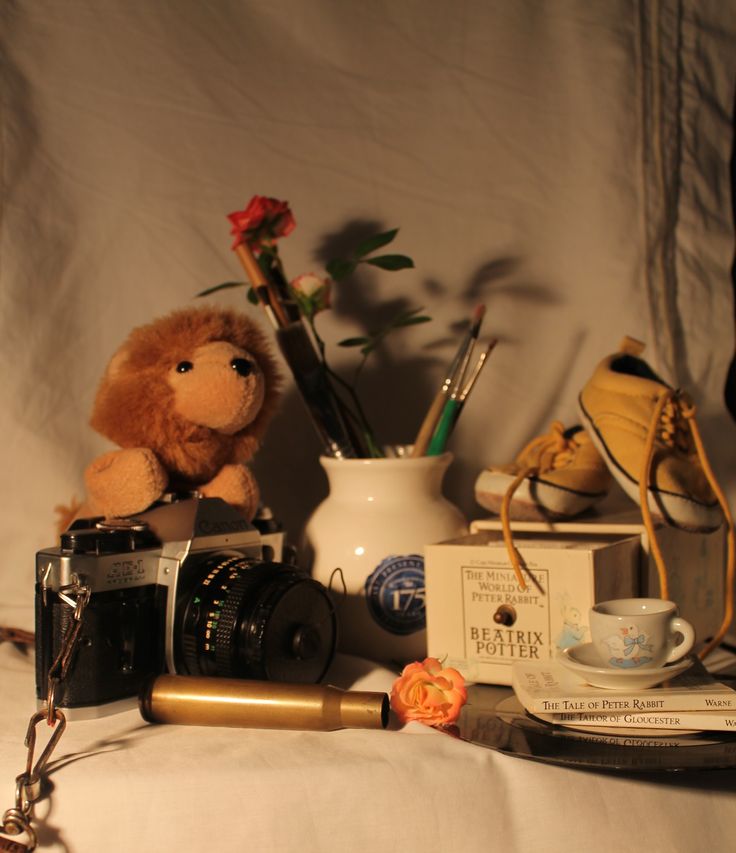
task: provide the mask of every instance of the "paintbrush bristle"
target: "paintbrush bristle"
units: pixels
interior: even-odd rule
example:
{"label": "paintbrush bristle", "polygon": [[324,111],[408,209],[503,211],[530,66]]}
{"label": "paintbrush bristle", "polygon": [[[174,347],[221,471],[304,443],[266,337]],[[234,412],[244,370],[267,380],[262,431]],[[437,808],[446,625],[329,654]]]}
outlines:
{"label": "paintbrush bristle", "polygon": [[481,304],[474,309],[472,317],[471,328],[471,333],[474,338],[478,337],[479,332],[485,313],[486,309],[485,305]]}

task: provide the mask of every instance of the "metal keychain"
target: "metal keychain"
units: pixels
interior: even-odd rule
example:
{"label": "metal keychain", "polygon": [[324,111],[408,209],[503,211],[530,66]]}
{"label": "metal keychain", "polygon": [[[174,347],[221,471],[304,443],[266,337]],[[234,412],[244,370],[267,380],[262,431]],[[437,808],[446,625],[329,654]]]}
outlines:
{"label": "metal keychain", "polygon": [[[4,813],[0,830],[7,836],[16,836],[25,833],[28,839],[25,844],[0,836],[0,850],[12,853],[29,853],[37,847],[37,836],[32,824],[31,807],[40,799],[42,788],[42,775],[66,727],[66,716],[55,704],[58,687],[66,676],[78,641],[84,612],[90,597],[90,588],[82,584],[73,575],[72,583],[61,588],[58,593],[61,600],[73,610],[73,619],[63,639],[59,653],[48,673],[46,708],[31,715],[24,743],[27,750],[27,755],[25,771],[16,777],[15,805]],[[34,755],[36,744],[36,727],[44,721],[55,730],[34,765]]]}

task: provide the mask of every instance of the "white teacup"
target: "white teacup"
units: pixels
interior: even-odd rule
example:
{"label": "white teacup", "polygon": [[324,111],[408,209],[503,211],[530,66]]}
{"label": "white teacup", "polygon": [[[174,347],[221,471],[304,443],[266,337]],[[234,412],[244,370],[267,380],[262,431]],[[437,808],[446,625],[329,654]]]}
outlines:
{"label": "white teacup", "polygon": [[616,669],[647,669],[658,668],[682,658],[691,650],[695,641],[695,631],[688,622],[677,615],[677,608],[674,602],[651,598],[629,598],[598,603],[590,609],[589,622],[592,641],[603,665]]}

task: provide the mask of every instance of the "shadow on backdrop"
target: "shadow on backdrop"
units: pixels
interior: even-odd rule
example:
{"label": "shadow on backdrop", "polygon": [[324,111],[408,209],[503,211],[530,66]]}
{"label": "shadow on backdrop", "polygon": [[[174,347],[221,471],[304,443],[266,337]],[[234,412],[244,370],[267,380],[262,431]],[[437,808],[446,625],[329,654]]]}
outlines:
{"label": "shadow on backdrop", "polygon": [[[441,384],[476,305],[486,304],[488,318],[481,330],[481,343],[495,336],[501,345],[516,342],[493,325],[494,305],[500,300],[512,301],[512,316],[524,317],[531,305],[543,308],[560,304],[561,296],[544,285],[524,279],[522,259],[510,256],[488,259],[462,282],[449,284],[434,278],[425,278],[422,288],[432,306],[426,312],[431,318],[431,339],[409,357],[396,355],[395,341],[402,335],[402,348],[411,348],[412,327],[397,330],[370,355],[360,373],[357,389],[379,444],[412,444],[426,411]],[[309,516],[328,492],[327,479],[318,461],[322,449],[297,390],[291,385],[283,396],[281,405],[253,465],[265,501],[283,524],[290,542],[299,543]],[[423,307],[401,295],[401,277],[408,272],[386,272],[361,264],[353,275],[334,286],[331,312],[357,335],[367,334],[383,327],[400,312]],[[473,498],[473,485],[479,470],[490,460],[478,459],[455,447],[455,461],[448,472],[444,492],[469,518],[479,514]],[[349,257],[357,243],[388,228],[383,222],[365,219],[348,222],[341,230],[322,236],[313,258],[323,267],[334,258]],[[585,338],[582,332],[565,343],[567,351],[559,387],[550,389],[546,408],[540,417],[539,430],[548,428],[547,421]],[[361,357],[357,349],[340,351],[335,340],[326,341],[331,366],[350,382]],[[388,253],[405,253],[400,232],[394,244],[381,251]],[[379,292],[395,282],[396,296],[379,299]],[[444,309],[443,300],[452,306],[452,314]],[[508,309],[503,313],[509,323]]]}

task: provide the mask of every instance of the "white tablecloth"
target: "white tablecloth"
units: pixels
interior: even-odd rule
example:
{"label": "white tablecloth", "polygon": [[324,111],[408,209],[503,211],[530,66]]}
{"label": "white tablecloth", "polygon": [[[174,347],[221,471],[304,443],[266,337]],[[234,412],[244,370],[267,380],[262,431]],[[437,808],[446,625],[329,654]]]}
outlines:
{"label": "white tablecloth", "polygon": [[[41,849],[69,853],[116,853],[124,851],[284,851],[288,853],[376,853],[471,853],[544,851],[548,853],[619,853],[624,850],[721,853],[733,849],[733,831],[736,824],[736,771],[631,776],[568,769],[503,755],[413,723],[398,730],[394,721],[387,730],[347,730],[325,733],[149,725],[133,710],[99,720],[70,722],[50,763],[50,793],[35,807]],[[0,649],[2,684],[0,739],[0,807],[12,805],[15,778],[26,766],[22,740],[34,705],[32,658],[5,644]],[[339,686],[388,691],[394,673],[356,659],[342,658],[329,677]],[[46,734],[40,726],[39,747]]]}

